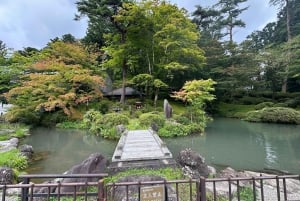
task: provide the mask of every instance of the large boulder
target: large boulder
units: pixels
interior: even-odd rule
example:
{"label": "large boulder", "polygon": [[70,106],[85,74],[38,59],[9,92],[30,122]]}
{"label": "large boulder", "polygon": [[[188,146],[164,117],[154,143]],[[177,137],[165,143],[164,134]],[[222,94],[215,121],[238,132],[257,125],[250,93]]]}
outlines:
{"label": "large boulder", "polygon": [[[101,154],[99,153],[95,153],[93,154],[92,154],[86,159],[79,164],[78,164],[74,166],[69,170],[64,173],[65,174],[92,174],[105,173],[108,164],[108,160]],[[63,179],[59,179],[60,183],[78,183],[93,182],[98,180],[98,178],[65,178]],[[63,193],[74,192],[74,187],[62,186],[59,193]],[[34,192],[37,193],[48,193],[48,190],[49,191],[47,187],[43,188],[44,187],[40,188],[35,188]],[[52,193],[57,192],[59,190],[54,187],[50,189],[51,194]],[[45,183],[57,183],[57,179],[52,181],[46,181]],[[35,201],[40,200],[44,200],[42,199],[35,199]],[[79,189],[80,188],[75,189],[78,191]]]}
{"label": "large boulder", "polygon": [[164,99],[164,107],[163,105],[164,109],[164,112],[165,116],[167,119],[172,118],[172,107],[167,100],[168,99]]}
{"label": "large boulder", "polygon": [[[126,200],[133,201],[139,201],[138,195],[139,187],[138,185],[130,185],[127,189],[126,186],[117,186],[113,188],[110,189],[109,193],[110,195],[114,195],[113,200],[116,201],[122,201]],[[130,175],[132,176],[127,176],[122,178],[117,181],[117,183],[138,182],[161,181],[164,181],[165,179],[159,176],[155,175],[142,175],[138,176],[134,175]],[[177,201],[176,197],[177,197],[175,189],[170,185],[166,185],[165,194],[166,196],[167,194],[167,199],[165,200],[172,201]],[[127,192],[128,189],[128,199],[124,196],[125,194],[126,196]],[[159,184],[159,186],[163,186],[161,185]]]}
{"label": "large boulder", "polygon": [[10,140],[2,141],[0,141],[0,153],[2,152],[6,152],[12,150],[12,149],[16,149],[19,141],[18,138],[11,138]]}
{"label": "large boulder", "polygon": [[5,167],[0,167],[0,185],[9,184],[13,184],[14,178],[14,172],[11,168]]}
{"label": "large boulder", "polygon": [[183,172],[183,173],[191,178],[198,179],[202,176],[203,177],[209,177],[207,176],[211,173],[210,172],[208,165],[205,163],[205,159],[198,153],[190,149],[185,149],[181,151],[180,152],[176,160],[178,164],[182,166]]}
{"label": "large boulder", "polygon": [[25,145],[21,145],[19,148],[20,151],[22,155],[27,157],[29,160],[33,155],[33,147],[31,145],[23,144]]}
{"label": "large boulder", "polygon": [[[79,164],[74,166],[69,170],[64,174],[89,174],[104,173],[106,170],[108,163],[108,161],[102,154],[98,153],[94,153],[89,156],[89,157]],[[65,178],[61,180],[61,183],[69,183],[84,182],[88,182],[97,181],[97,178]],[[61,193],[68,192],[73,192],[75,188],[69,187],[62,187],[61,189]]]}

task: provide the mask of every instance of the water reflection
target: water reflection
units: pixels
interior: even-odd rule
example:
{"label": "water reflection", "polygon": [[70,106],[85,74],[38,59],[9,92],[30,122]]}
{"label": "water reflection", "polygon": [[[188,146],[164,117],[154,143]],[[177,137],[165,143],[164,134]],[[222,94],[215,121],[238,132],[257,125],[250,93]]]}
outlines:
{"label": "water reflection", "polygon": [[174,155],[184,148],[189,147],[202,154],[206,159],[209,164],[219,167],[230,166],[237,169],[245,169],[261,171],[268,169],[275,169],[299,174],[300,170],[299,166],[300,160],[300,156],[294,153],[300,153],[300,147],[298,146],[300,142],[300,126],[271,124],[253,123],[246,122],[235,119],[222,118],[218,118],[207,127],[206,135],[202,137],[196,136],[172,139],[164,139]]}
{"label": "water reflection", "polygon": [[[44,157],[42,160],[38,160],[33,163],[28,171],[30,173],[61,173],[65,171],[74,165],[80,162],[86,158],[92,153],[100,152],[101,153],[108,158],[111,158],[115,147],[117,142],[113,141],[109,141],[101,138],[89,135],[86,135],[85,131],[75,130],[54,129],[42,128],[37,128],[31,131],[31,136],[25,139],[22,143],[26,143],[32,145],[37,157]],[[40,156],[42,152],[42,156]]]}
{"label": "water reflection", "polygon": [[[300,174],[300,131],[300,126],[290,125],[266,124],[245,122],[236,119],[220,118],[216,118],[208,127],[204,136],[193,136],[165,139],[164,140],[175,158],[178,155],[179,151],[185,148],[190,148],[200,153],[205,157],[208,164],[219,167],[230,166],[236,169],[244,169],[260,171],[266,169],[274,169],[291,172],[291,173]],[[102,138],[84,134],[85,131],[38,128],[31,131],[32,135],[25,139],[24,143],[32,144],[36,153],[43,153],[46,159],[35,162],[29,172],[32,173],[61,173],[88,157],[91,153],[100,152],[110,160],[112,156],[117,142],[113,141],[109,141]]]}

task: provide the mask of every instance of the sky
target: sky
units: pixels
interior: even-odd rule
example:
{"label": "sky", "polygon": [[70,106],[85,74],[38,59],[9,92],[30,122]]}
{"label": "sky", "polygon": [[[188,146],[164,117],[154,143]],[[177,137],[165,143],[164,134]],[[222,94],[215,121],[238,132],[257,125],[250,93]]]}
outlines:
{"label": "sky", "polygon": [[[75,21],[74,17],[77,10],[75,4],[76,0],[0,0],[0,39],[5,43],[8,48],[12,48],[15,50],[19,50],[25,47],[33,47],[39,49],[43,48],[50,40],[56,37],[60,37],[65,34],[71,34],[79,39],[84,37],[87,29],[87,20]],[[269,6],[269,0],[247,0],[249,1],[243,5],[249,6],[248,10],[243,12],[240,17],[246,24],[246,28],[240,29],[236,29],[234,33],[234,40],[239,42],[245,39],[247,35],[251,34],[255,30],[260,30],[268,23],[276,20],[276,16],[277,8]],[[170,0],[171,2],[176,4],[180,7],[183,7],[190,12],[195,11],[195,5],[199,5],[206,7],[215,4],[217,0]]]}

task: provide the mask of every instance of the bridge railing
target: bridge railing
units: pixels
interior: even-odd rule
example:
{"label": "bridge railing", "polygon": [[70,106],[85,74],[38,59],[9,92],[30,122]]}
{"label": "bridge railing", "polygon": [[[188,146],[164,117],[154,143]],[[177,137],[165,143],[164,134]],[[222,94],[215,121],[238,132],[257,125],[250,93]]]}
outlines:
{"label": "bridge railing", "polygon": [[[198,180],[151,181],[143,182],[124,182],[104,184],[102,178],[108,176],[105,174],[82,174],[78,175],[23,175],[24,182],[20,184],[10,185],[0,185],[1,201],[21,200],[24,201],[33,201],[41,199],[50,201],[54,200],[63,201],[67,200],[104,201],[127,201],[132,200],[147,201],[151,200],[164,201],[218,201],[222,200],[237,201],[247,200],[274,201],[278,200],[291,201],[300,201],[300,191],[292,196],[289,193],[291,187],[290,184],[296,182],[300,187],[300,175],[270,176],[247,177],[239,178],[202,178]],[[46,178],[92,178],[98,180],[95,182],[81,182],[65,183],[61,182],[36,184],[29,181],[33,179]],[[21,193],[18,194],[16,199],[11,199],[11,195],[8,195],[7,190],[12,189],[21,189]],[[70,188],[71,192],[66,192],[60,191],[66,187]],[[272,191],[270,191],[269,183],[272,183]],[[43,188],[42,192],[35,190]],[[54,187],[57,190],[53,191]]]}

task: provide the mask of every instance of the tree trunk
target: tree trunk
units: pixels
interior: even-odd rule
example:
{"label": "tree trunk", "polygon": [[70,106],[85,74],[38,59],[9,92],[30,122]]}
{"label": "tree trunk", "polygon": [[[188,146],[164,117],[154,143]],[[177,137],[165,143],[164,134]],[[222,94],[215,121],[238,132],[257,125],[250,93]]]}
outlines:
{"label": "tree trunk", "polygon": [[120,103],[124,105],[125,103],[126,88],[126,84],[127,70],[126,61],[124,58],[122,66],[122,91],[120,101]]}
{"label": "tree trunk", "polygon": [[[286,22],[287,36],[288,44],[292,38],[291,34],[290,25],[290,15],[289,0],[285,0],[286,2]],[[285,93],[287,92],[287,84],[289,71],[290,55],[290,48],[288,48],[287,63],[285,71],[285,73],[282,86],[282,92]]]}
{"label": "tree trunk", "polygon": [[[125,103],[126,87],[127,70],[127,62],[125,58],[124,57],[122,64],[122,91],[120,99],[120,103],[124,105]],[[122,32],[121,35],[121,43],[124,44],[126,39],[126,35],[125,32]]]}

